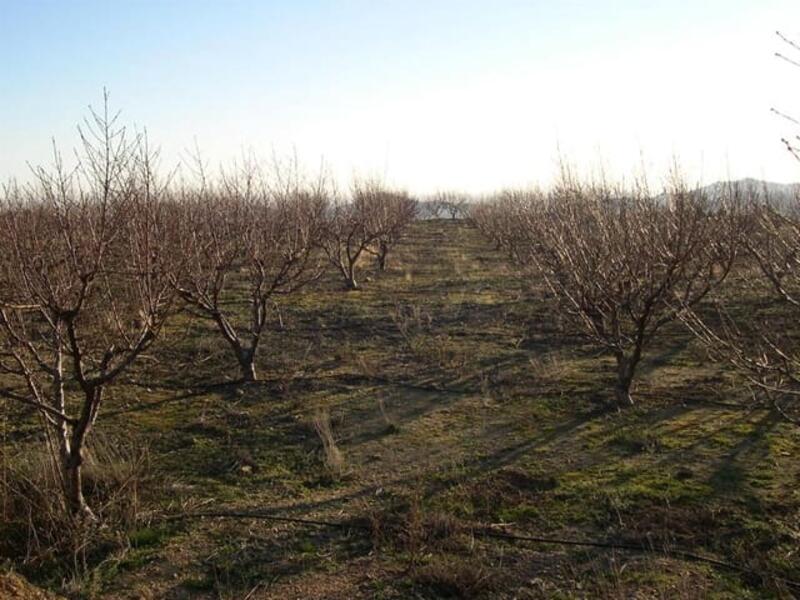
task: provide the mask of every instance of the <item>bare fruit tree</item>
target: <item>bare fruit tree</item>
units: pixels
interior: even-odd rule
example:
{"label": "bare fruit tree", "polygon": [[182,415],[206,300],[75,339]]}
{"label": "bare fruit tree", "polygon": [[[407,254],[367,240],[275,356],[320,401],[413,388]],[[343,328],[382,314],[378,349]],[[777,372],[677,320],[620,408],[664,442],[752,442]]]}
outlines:
{"label": "bare fruit tree", "polygon": [[752,192],[746,221],[748,226],[742,237],[746,261],[737,274],[737,305],[746,299],[748,308],[746,312],[736,310],[729,298],[721,295],[715,299],[715,312],[703,314],[699,311],[686,311],[683,315],[684,322],[704,345],[712,359],[727,362],[749,383],[754,399],[765,402],[785,419],[800,425],[800,340],[795,325],[800,314],[800,198],[796,197],[793,203],[787,206],[785,200],[773,203],[766,191],[762,195]]}
{"label": "bare fruit tree", "polygon": [[82,476],[87,440],[98,419],[105,391],[154,341],[171,309],[173,294],[169,281],[174,262],[165,242],[175,226],[174,213],[165,198],[167,191],[154,172],[154,158],[143,136],[130,136],[109,113],[107,95],[102,113],[92,112],[81,131],[82,144],[79,167],[68,171],[57,154],[54,169],[36,168],[35,183],[25,187],[10,185],[4,188],[0,216],[0,371],[4,379],[0,395],[31,406],[39,411],[54,459],[59,466],[65,506],[72,516],[92,518],[93,514],[83,494]]}
{"label": "bare fruit tree", "polygon": [[499,193],[495,198],[472,204],[469,210],[469,220],[482,234],[493,242],[496,250],[505,250],[512,260],[516,260],[519,247],[528,237],[527,233],[521,227],[521,216],[530,200],[539,197],[539,193],[522,190],[507,190]]}
{"label": "bare fruit tree", "polygon": [[434,202],[444,211],[450,216],[451,220],[462,218],[468,214],[469,201],[467,196],[462,193],[454,191],[441,191],[434,195]]}
{"label": "bare fruit tree", "polygon": [[435,194],[424,199],[420,204],[421,213],[427,218],[438,219],[441,215],[445,208],[441,203]]}
{"label": "bare fruit tree", "polygon": [[664,325],[676,319],[681,311],[697,303],[726,278],[737,254],[738,238],[732,232],[738,222],[733,211],[713,206],[702,193],[677,182],[662,194],[654,195],[642,186],[631,190],[614,189],[604,184],[583,184],[567,174],[550,194],[533,194],[519,216],[527,238],[518,251],[519,260],[544,282],[573,326],[595,344],[606,350],[615,358],[617,370],[615,397],[618,406],[632,404],[631,385],[643,354],[654,337]]}
{"label": "bare fruit tree", "polygon": [[387,242],[387,251],[393,225],[388,201],[392,196],[380,182],[356,180],[352,186],[350,199],[337,198],[331,205],[327,216],[323,247],[329,261],[341,276],[347,290],[359,290],[357,276],[360,260],[365,254],[380,248],[381,241]]}
{"label": "bare fruit tree", "polygon": [[255,361],[275,297],[292,293],[319,277],[322,265],[319,247],[327,201],[317,187],[306,184],[294,177],[268,180],[256,165],[249,163],[215,183],[206,181],[198,187],[187,187],[180,194],[181,228],[174,247],[182,268],[175,274],[174,285],[179,295],[197,314],[212,321],[234,354],[244,381],[254,381],[257,377]]}
{"label": "bare fruit tree", "polygon": [[380,272],[386,270],[389,253],[407,232],[410,225],[416,218],[418,210],[418,202],[409,196],[407,192],[386,189],[376,191],[374,200],[378,205],[377,210],[381,231],[373,246],[368,246],[366,250],[376,257]]}

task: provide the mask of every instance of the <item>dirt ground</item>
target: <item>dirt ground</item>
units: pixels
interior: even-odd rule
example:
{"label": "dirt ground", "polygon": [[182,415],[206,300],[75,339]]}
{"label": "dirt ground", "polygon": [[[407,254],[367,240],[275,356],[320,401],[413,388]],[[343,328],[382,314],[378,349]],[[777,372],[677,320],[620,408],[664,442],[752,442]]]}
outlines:
{"label": "dirt ground", "polygon": [[[125,598],[343,598],[791,598],[800,593],[785,580],[800,582],[800,432],[768,412],[735,408],[744,391],[722,367],[711,363],[679,325],[667,330],[647,355],[634,391],[636,406],[620,413],[610,409],[613,362],[578,337],[559,319],[541,286],[519,272],[464,222],[434,220],[417,222],[381,274],[366,263],[363,290],[343,292],[333,274],[313,289],[277,300],[284,327],[276,321],[262,347],[257,384],[236,384],[236,362],[209,325],[182,320],[124,383],[113,388],[98,426],[98,439],[146,450],[150,474],[142,487],[141,521],[119,548],[95,559],[85,577],[70,581],[56,568],[19,569],[35,583],[72,597]],[[34,424],[17,423],[4,437],[9,457],[39,444]],[[327,453],[314,425],[329,422],[338,452]],[[295,518],[327,524],[278,521],[269,517]],[[553,542],[595,541],[604,547]],[[700,556],[722,561],[724,565],[696,560]]]}

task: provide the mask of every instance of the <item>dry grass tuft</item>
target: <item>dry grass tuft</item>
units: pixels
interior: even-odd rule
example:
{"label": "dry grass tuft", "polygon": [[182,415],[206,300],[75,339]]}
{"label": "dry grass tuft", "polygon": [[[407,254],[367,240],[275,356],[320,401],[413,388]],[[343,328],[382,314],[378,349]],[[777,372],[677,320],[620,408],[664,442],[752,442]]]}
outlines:
{"label": "dry grass tuft", "polygon": [[141,514],[141,493],[149,472],[149,451],[133,443],[121,444],[96,436],[84,462],[84,494],[96,517],[95,521],[76,520],[69,515],[64,505],[59,472],[49,452],[44,447],[28,449],[5,460],[3,477],[0,481],[0,556],[14,560],[29,569],[44,565],[59,566],[75,576],[85,574],[99,555],[125,546],[128,532],[135,527]]}
{"label": "dry grass tuft", "polygon": [[337,445],[333,432],[330,411],[327,407],[323,407],[316,410],[312,418],[312,424],[322,444],[322,451],[323,461],[330,474],[335,478],[339,478],[344,474],[345,466],[345,459],[343,454]]}
{"label": "dry grass tuft", "polygon": [[492,566],[486,564],[477,558],[473,557],[439,557],[432,560],[427,564],[415,568],[412,573],[413,580],[419,585],[428,589],[439,598],[457,598],[466,600],[480,598],[487,598],[495,588],[497,575]]}

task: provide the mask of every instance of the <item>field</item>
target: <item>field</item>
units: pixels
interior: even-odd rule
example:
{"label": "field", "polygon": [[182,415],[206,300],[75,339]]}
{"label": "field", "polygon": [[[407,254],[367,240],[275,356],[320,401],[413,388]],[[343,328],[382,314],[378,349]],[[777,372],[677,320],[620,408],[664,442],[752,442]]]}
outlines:
{"label": "field", "polygon": [[[642,366],[631,409],[611,409],[614,363],[565,327],[547,301],[543,287],[519,274],[507,259],[463,220],[418,220],[394,252],[386,272],[371,272],[360,290],[344,292],[335,276],[280,299],[259,359],[260,381],[239,385],[236,361],[211,327],[187,318],[173,323],[161,342],[110,390],[96,438],[104,444],[145,463],[138,520],[121,547],[89,557],[89,575],[65,585],[63,571],[46,565],[20,571],[40,586],[77,597],[142,598],[726,598],[795,597],[800,576],[800,430],[764,410],[746,411],[735,405],[744,392],[722,366],[712,363],[679,323],[664,331]],[[41,446],[34,416],[4,423],[3,460],[10,463]]]}

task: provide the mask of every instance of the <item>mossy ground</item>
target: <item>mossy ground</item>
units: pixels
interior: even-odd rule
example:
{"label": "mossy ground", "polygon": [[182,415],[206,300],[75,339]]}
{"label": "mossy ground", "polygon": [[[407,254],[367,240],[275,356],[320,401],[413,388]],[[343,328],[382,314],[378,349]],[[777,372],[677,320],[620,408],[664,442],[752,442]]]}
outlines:
{"label": "mossy ground", "polygon": [[[791,592],[767,574],[800,581],[800,431],[764,411],[745,411],[719,403],[736,401],[743,393],[724,369],[711,363],[679,325],[665,331],[643,365],[634,392],[638,405],[620,413],[609,409],[613,363],[564,327],[536,282],[525,279],[474,230],[459,221],[417,222],[382,274],[367,271],[362,291],[345,292],[332,275],[313,289],[277,300],[284,326],[270,329],[259,359],[260,383],[236,385],[236,365],[224,344],[204,322],[176,321],[162,345],[110,393],[99,427],[107,437],[133,440],[150,448],[152,478],[145,507],[154,518],[130,536],[129,550],[102,563],[79,595],[114,598],[394,598],[473,597],[514,598],[586,597],[655,598],[695,597],[738,598],[791,597]],[[468,535],[469,527],[498,526],[516,534],[651,544],[651,554],[506,541]],[[258,511],[310,519],[373,524],[372,532],[250,519],[196,518],[160,523],[158,514],[200,509]],[[322,407],[328,409],[346,468],[336,477],[326,470],[311,418]],[[678,548],[743,565],[764,576],[747,575],[666,555],[662,548]],[[37,444],[34,424],[16,422],[4,437],[8,449]],[[462,526],[436,537],[433,524],[451,520]],[[26,575],[56,589],[59,584],[42,572]],[[380,522],[398,520],[381,535]]]}

